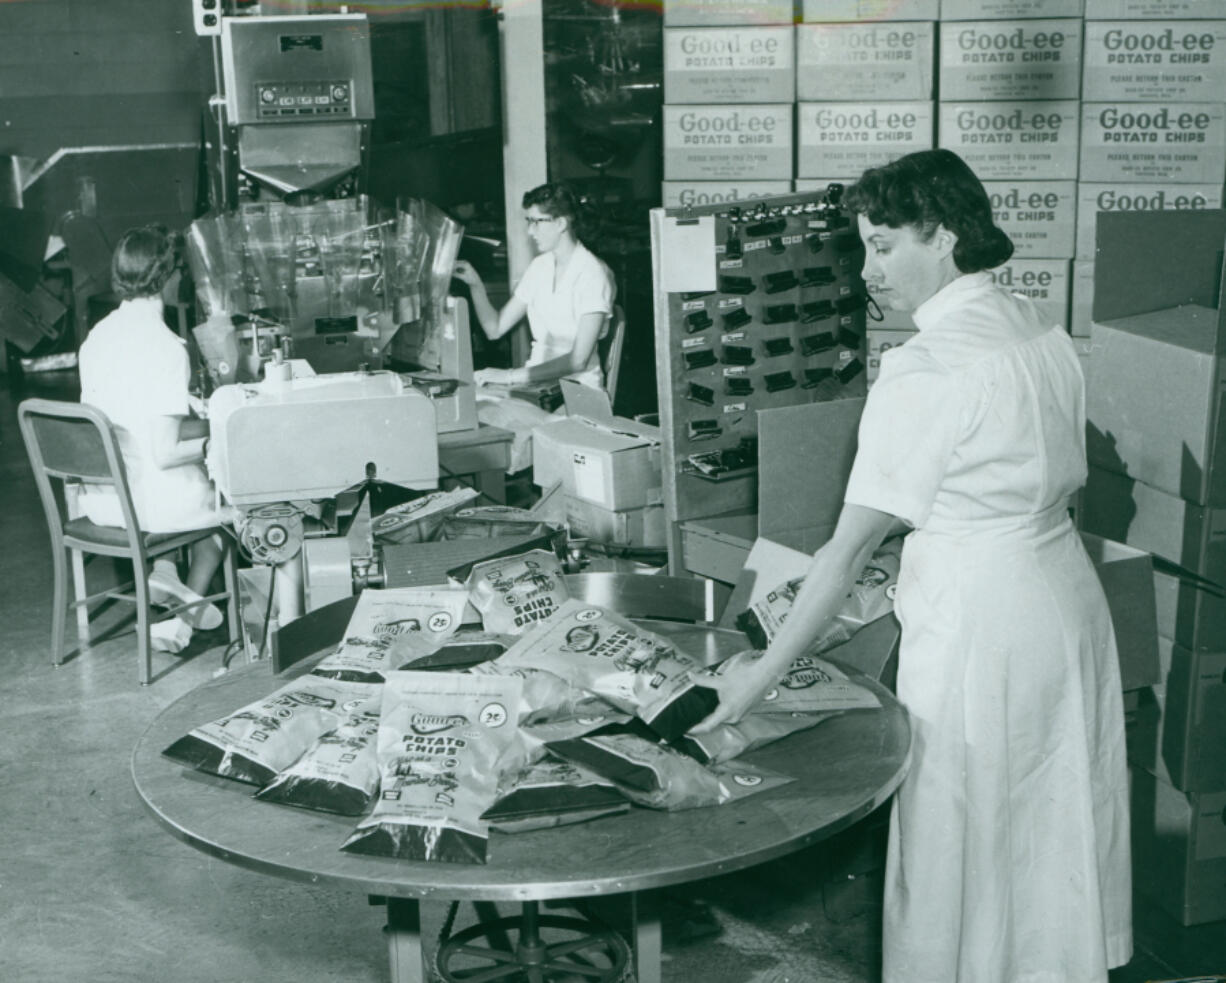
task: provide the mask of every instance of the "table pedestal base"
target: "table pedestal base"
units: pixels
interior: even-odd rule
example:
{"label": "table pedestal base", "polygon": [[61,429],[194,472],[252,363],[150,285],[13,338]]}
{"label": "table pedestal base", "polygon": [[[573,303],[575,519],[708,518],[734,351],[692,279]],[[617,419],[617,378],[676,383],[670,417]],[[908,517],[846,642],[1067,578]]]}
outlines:
{"label": "table pedestal base", "polygon": [[[437,961],[442,980],[460,979],[474,971],[471,960],[485,960],[490,967],[506,967],[506,979],[516,979],[521,972],[528,979],[545,983],[556,977],[575,977],[575,963],[551,965],[553,959],[574,954],[586,961],[589,954],[598,953],[602,957],[586,966],[583,975],[596,983],[615,983],[626,978],[631,952],[617,933],[580,919],[539,915],[537,902],[525,902],[523,917],[483,921],[442,941]],[[434,977],[422,943],[420,905],[416,899],[389,897],[377,900],[386,904],[387,920],[385,928],[388,944],[391,983],[429,983]],[[661,983],[662,930],[655,892],[637,892],[630,895],[634,940],[633,951],[634,979],[639,983]],[[541,940],[542,928],[549,933],[568,936],[560,941]],[[447,975],[464,958],[471,963],[454,977]],[[477,940],[487,940],[491,945],[477,948],[469,944]],[[507,932],[518,936],[518,943],[512,950]]]}

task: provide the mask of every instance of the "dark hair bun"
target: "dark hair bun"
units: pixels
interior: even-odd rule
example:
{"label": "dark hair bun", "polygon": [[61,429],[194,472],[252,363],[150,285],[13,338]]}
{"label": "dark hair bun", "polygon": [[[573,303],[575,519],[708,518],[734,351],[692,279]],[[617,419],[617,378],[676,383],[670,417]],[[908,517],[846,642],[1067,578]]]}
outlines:
{"label": "dark hair bun", "polygon": [[953,252],[954,263],[962,272],[976,272],[996,267],[1008,261],[1014,253],[1014,244],[1007,234],[994,223],[986,227],[981,225],[971,226],[966,230],[971,234],[967,236],[960,235]]}

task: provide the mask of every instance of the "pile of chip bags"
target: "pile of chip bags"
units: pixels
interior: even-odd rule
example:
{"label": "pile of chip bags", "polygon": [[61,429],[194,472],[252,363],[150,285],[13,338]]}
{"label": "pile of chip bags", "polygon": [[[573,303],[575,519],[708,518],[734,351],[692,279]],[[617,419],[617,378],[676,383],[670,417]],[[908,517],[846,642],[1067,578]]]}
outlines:
{"label": "pile of chip bags", "polygon": [[254,786],[256,799],[280,805],[360,818],[341,850],[413,860],[484,863],[491,829],[508,832],[549,827],[625,812],[633,805],[670,810],[716,805],[779,786],[794,779],[739,759],[743,753],[849,710],[878,706],[874,694],[827,661],[806,655],[742,721],[696,737],[687,733],[719,704],[712,677],[760,654],[746,651],[710,669],[663,637],[604,607],[569,597],[561,566],[552,550],[526,549],[466,565],[462,582],[433,587],[367,590],[359,597],[342,641],[306,673],[228,715],[195,728],[162,752],[187,767]]}

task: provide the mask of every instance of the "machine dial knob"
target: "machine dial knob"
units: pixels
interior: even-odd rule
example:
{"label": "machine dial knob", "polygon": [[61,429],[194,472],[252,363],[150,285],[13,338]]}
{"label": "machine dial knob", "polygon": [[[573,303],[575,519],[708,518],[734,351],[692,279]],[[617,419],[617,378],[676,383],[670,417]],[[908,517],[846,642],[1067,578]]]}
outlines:
{"label": "machine dial knob", "polygon": [[259,95],[260,99],[263,103],[271,103],[275,101],[276,97],[275,91],[271,88],[261,88]]}
{"label": "machine dial knob", "polygon": [[331,93],[332,99],[337,102],[344,101],[348,95],[348,87],[340,84],[332,85]]}

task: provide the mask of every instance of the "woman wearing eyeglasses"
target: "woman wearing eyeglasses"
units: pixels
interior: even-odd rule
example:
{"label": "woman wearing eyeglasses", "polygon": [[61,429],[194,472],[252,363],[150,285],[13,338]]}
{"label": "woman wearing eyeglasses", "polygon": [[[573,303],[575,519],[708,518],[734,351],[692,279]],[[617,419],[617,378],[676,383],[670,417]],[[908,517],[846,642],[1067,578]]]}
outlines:
{"label": "woman wearing eyeglasses", "polygon": [[[583,244],[583,208],[577,195],[567,185],[551,182],[528,191],[522,198],[529,235],[538,253],[528,267],[509,301],[499,310],[492,305],[479,273],[466,261],[456,263],[455,276],[469,286],[474,313],[489,340],[498,340],[526,316],[533,342],[525,365],[509,369],[487,368],[474,373],[479,386],[506,386],[547,383],[567,376],[599,389],[605,384],[597,344],[610,323],[616,290],[611,270]],[[479,418],[514,430],[518,436],[512,447],[512,472],[530,465],[530,430],[551,417],[547,412],[522,400],[495,408],[495,404],[508,402],[488,390],[479,394]]]}

